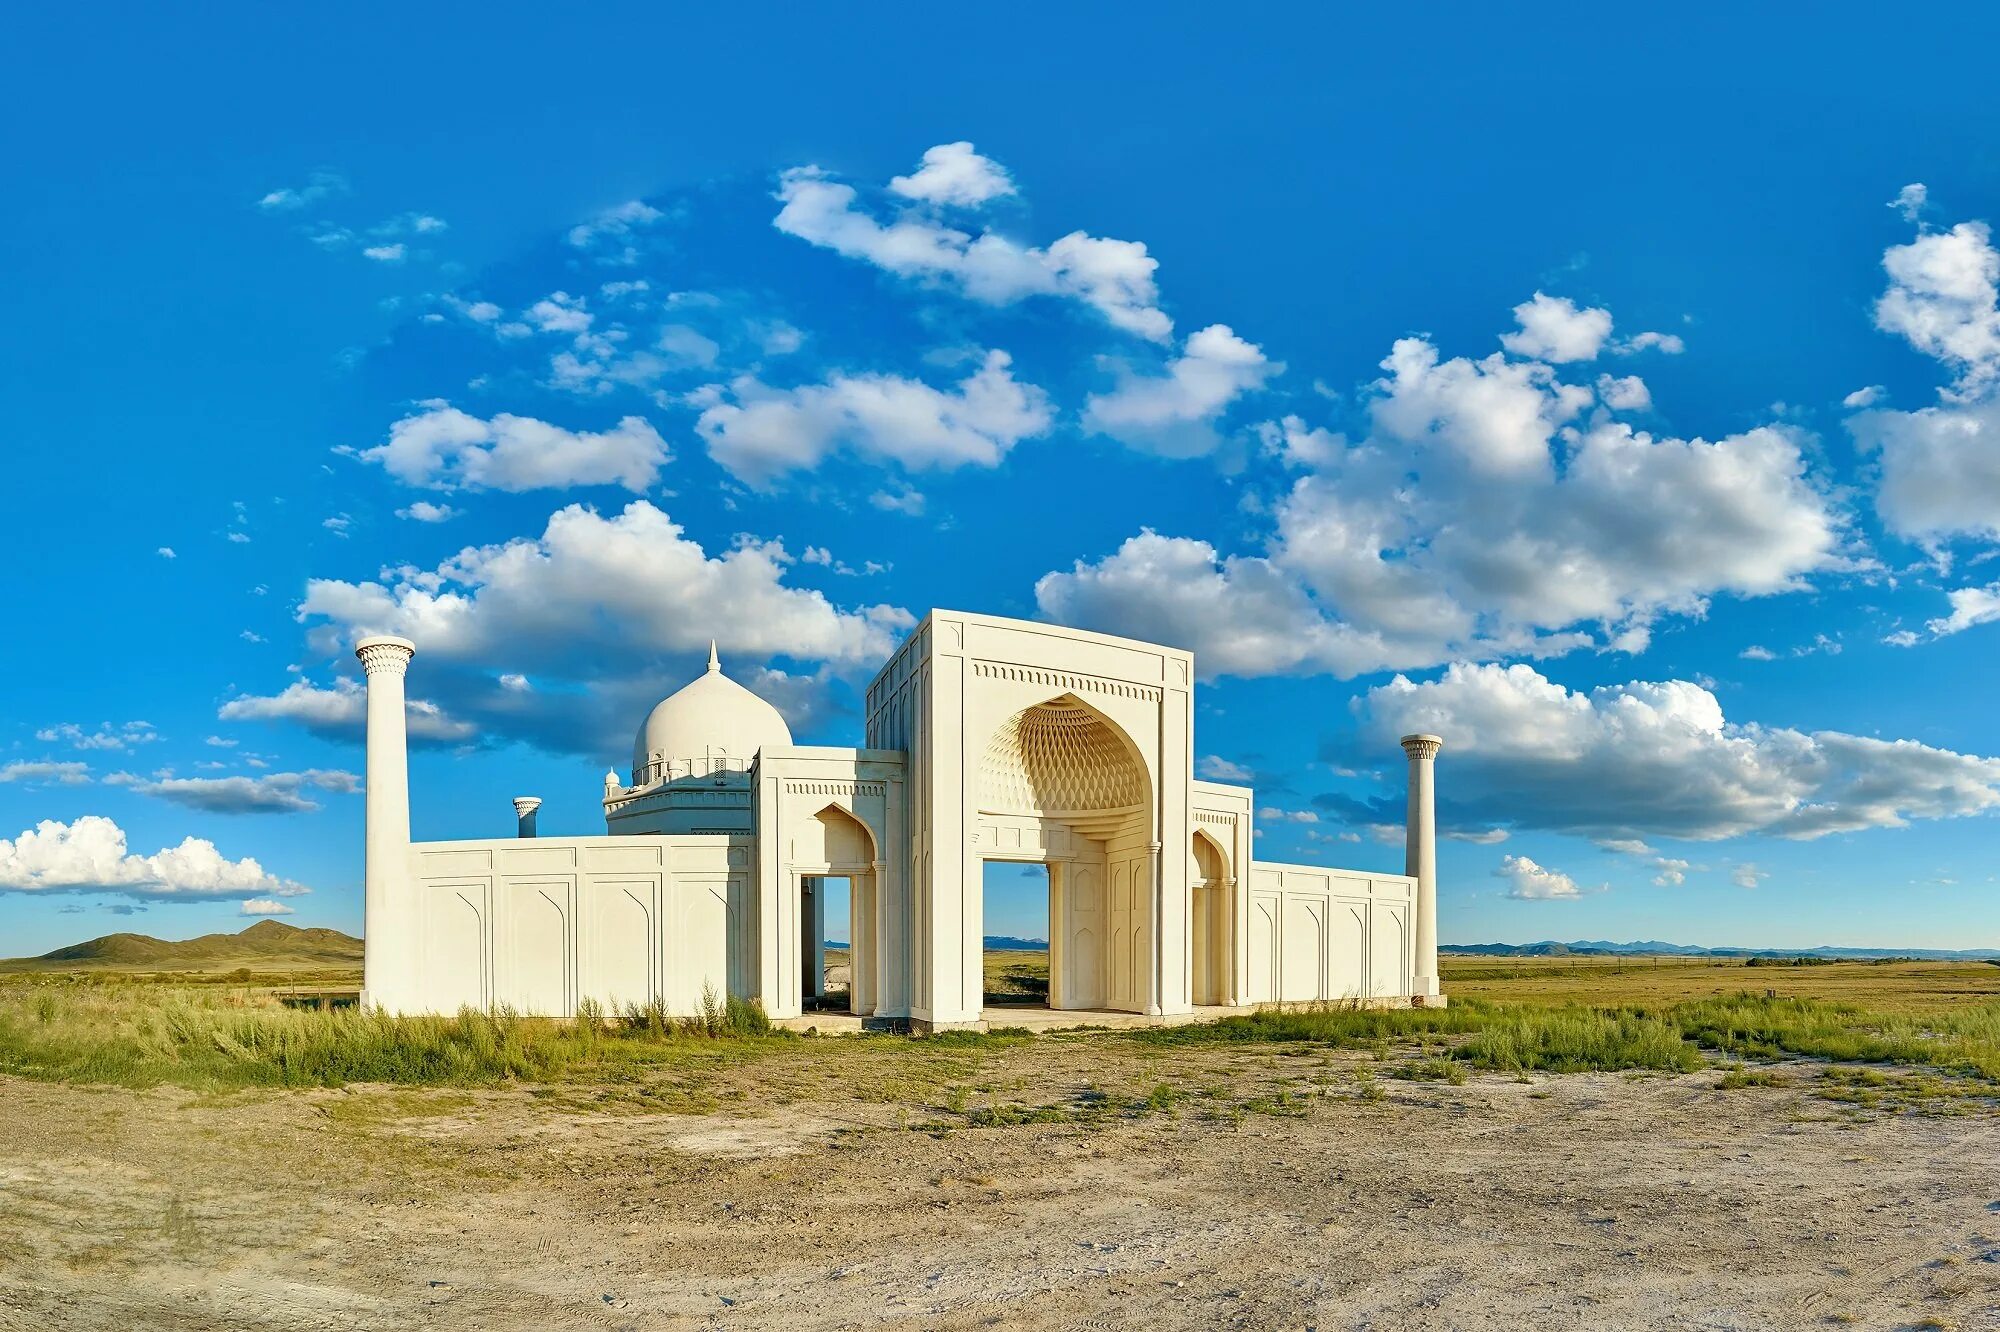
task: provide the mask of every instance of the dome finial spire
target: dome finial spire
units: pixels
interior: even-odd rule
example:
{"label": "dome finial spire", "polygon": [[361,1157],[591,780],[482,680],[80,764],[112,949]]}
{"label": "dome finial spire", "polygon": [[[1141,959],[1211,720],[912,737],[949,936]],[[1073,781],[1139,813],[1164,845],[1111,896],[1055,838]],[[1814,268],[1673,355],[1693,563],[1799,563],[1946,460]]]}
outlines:
{"label": "dome finial spire", "polygon": [[715,639],[711,639],[708,665],[707,669],[711,673],[719,673],[720,669],[718,652]]}

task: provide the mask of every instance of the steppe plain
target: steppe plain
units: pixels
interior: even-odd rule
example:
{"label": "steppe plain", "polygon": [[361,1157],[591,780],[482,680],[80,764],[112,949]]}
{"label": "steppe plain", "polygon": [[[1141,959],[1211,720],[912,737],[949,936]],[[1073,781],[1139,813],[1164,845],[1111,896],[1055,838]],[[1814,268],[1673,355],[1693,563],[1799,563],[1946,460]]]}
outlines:
{"label": "steppe plain", "polygon": [[[16,976],[0,986],[0,1328],[1071,1328],[2000,1328],[2000,965],[1948,962],[1743,968],[1739,963],[1460,958],[1449,961],[1450,1019],[1332,1013],[1282,1015],[1229,1031],[910,1038],[557,1031],[502,1034],[533,1048],[498,1075],[491,1059],[360,1078],[381,1059],[267,1042],[294,1022],[332,1031],[352,1016],[280,1008],[273,994],[328,976]],[[996,957],[994,976],[1033,986],[1033,956]]]}

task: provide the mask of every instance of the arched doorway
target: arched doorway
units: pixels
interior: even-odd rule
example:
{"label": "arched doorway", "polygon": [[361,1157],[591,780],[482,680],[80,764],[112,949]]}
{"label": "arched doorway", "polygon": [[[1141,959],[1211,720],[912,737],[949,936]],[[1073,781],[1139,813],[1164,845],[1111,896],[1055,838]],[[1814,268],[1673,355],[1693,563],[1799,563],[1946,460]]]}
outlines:
{"label": "arched doorway", "polygon": [[977,800],[981,818],[993,826],[981,842],[989,859],[1038,861],[1049,866],[1050,1008],[1148,1010],[1154,978],[1154,912],[1158,893],[1152,783],[1136,746],[1118,726],[1070,692],[1017,711],[994,730],[981,756]]}
{"label": "arched doorway", "polygon": [[815,1008],[827,990],[826,945],[830,926],[840,922],[828,922],[829,880],[845,879],[848,883],[847,962],[848,1011],[865,1017],[873,1014],[878,1004],[880,967],[877,944],[877,856],[875,840],[866,825],[838,803],[829,803],[815,814],[794,847],[793,890],[798,894],[800,933],[799,963],[795,986],[804,1008]]}
{"label": "arched doorway", "polygon": [[1190,873],[1189,953],[1191,1002],[1198,1006],[1231,1003],[1232,936],[1235,881],[1226,851],[1217,840],[1199,829],[1193,834]]}

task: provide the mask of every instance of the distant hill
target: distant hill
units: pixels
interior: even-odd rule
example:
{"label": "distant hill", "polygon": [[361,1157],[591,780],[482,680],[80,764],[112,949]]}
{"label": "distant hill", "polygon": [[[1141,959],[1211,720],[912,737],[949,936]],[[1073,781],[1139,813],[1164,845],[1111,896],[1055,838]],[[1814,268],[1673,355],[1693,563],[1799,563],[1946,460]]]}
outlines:
{"label": "distant hill", "polygon": [[214,933],[183,941],[164,940],[141,934],[117,933],[64,947],[34,958],[0,960],[0,972],[35,972],[96,970],[217,972],[245,968],[262,971],[360,967],[363,957],[363,941],[339,931],[323,928],[299,928],[274,920],[263,920],[235,934]]}
{"label": "distant hill", "polygon": [[1607,941],[1541,942],[1526,944],[1439,944],[1441,955],[1542,957],[1583,956],[1669,956],[1731,958],[1766,957],[1780,958],[1801,957],[1861,960],[1888,957],[1903,957],[1927,960],[1984,960],[2000,958],[2000,948],[1952,950],[1880,948],[1852,948],[1825,946],[1792,948],[1703,947],[1654,941],[1614,942]]}
{"label": "distant hill", "polygon": [[[1048,940],[1023,938],[1012,936],[983,936],[983,949],[990,951],[1029,951],[1046,952],[1050,950]],[[830,948],[849,948],[848,941],[828,939],[824,945]]]}

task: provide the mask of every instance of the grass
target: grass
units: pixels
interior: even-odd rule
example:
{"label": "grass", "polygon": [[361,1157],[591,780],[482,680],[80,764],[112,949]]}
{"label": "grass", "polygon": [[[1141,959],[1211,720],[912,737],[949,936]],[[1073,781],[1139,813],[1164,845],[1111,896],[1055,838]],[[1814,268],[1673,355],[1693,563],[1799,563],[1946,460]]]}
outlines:
{"label": "grass", "polygon": [[512,1081],[545,1082],[626,1065],[662,1062],[727,1041],[748,1055],[798,1039],[773,1033],[761,1010],[740,1000],[710,1001],[696,1017],[675,1019],[660,1009],[635,1009],[614,1018],[589,1006],[573,1022],[521,1018],[505,1010],[443,1017],[398,1017],[351,1008],[293,1009],[268,991],[62,978],[0,986],[0,1072],[53,1080],[144,1087],[167,1083],[210,1091],[253,1086],[297,1087],[372,1082],[435,1086],[476,1086]]}
{"label": "grass", "polygon": [[[608,1013],[587,1005],[574,1020],[525,1019],[506,1012],[399,1018],[347,1008],[288,1008],[287,992],[267,985],[154,983],[119,977],[41,976],[0,979],[0,1073],[71,1082],[205,1089],[329,1086],[358,1082],[467,1088],[507,1083],[570,1084],[600,1096],[667,1097],[684,1106],[713,1106],[744,1093],[728,1085],[730,1068],[758,1062],[758,1096],[778,1104],[839,1098],[904,1100],[952,1115],[961,1125],[1175,1114],[1190,1097],[1214,1113],[1297,1114],[1305,1103],[1283,1090],[1245,1085],[1190,1089],[1190,1075],[1253,1050],[1290,1068],[1371,1062],[1383,1077],[1409,1083],[1461,1083],[1472,1069],[1525,1075],[1642,1070],[1682,1073],[1719,1065],[1718,1089],[1773,1085],[1772,1060],[1817,1060],[1834,1069],[1903,1069],[1890,1086],[1843,1075],[1811,1093],[1858,1106],[1979,1108],[2000,1097],[2000,999],[1982,985],[1936,993],[1955,968],[1907,964],[1745,969],[1677,963],[1658,972],[1681,978],[1705,972],[1815,986],[1820,994],[1767,994],[1774,986],[1661,1000],[1655,969],[1584,965],[1552,987],[1548,968],[1520,968],[1546,997],[1493,997],[1491,987],[1524,982],[1524,976],[1488,976],[1485,998],[1448,979],[1454,1002],[1444,1009],[1384,1010],[1325,1003],[1246,1013],[1208,1024],[1040,1037],[1019,1030],[944,1034],[916,1041],[878,1035],[825,1042],[774,1031],[754,1004],[713,999],[696,1017],[674,1017],[658,1006]],[[1128,1085],[1032,1104],[1040,1051],[1088,1049],[1133,1070]],[[1009,1060],[1016,1074],[1034,1060],[1009,1097],[980,1078]],[[999,973],[1046,965],[1046,954],[1001,954]],[[1355,1086],[1362,1100],[1381,1099],[1385,1088],[1370,1075]],[[1595,984],[1587,999],[1568,996],[1583,977]],[[1882,1002],[1855,1002],[1872,980]],[[1034,992],[1031,975],[1014,992]]]}

